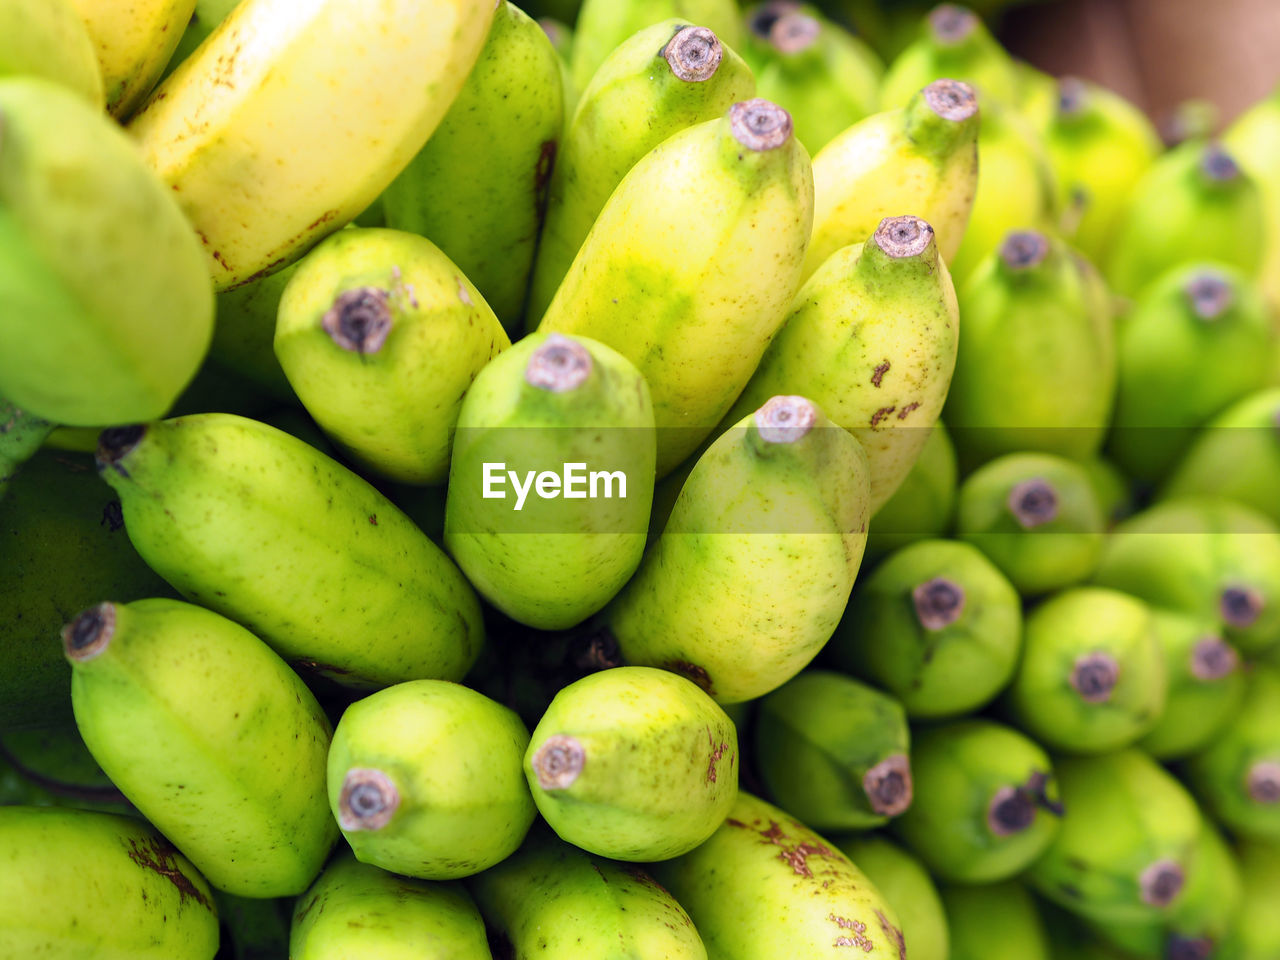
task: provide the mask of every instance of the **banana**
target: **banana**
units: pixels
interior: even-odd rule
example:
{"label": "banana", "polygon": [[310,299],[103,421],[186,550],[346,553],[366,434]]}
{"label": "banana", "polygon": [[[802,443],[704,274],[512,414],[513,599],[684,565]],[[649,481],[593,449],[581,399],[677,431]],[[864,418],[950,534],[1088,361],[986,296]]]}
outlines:
{"label": "banana", "polygon": [[895,699],[850,677],[833,672],[813,670],[802,673],[760,700],[755,723],[757,768],[771,795],[788,811],[823,830],[867,829],[901,815],[912,803],[913,787],[906,713]]}
{"label": "banana", "polygon": [[0,875],[0,954],[11,957],[45,957],[56,960],[91,957],[95,960],[212,960],[219,947],[218,920],[210,888],[194,867],[151,827],[133,819],[111,814],[54,808],[4,806],[0,808],[0,858],[7,867]]}
{"label": "banana", "polygon": [[956,536],[980,549],[1010,580],[1023,596],[1052,592],[1087,580],[1097,567],[1103,547],[1106,522],[1102,506],[1084,466],[1051,454],[1011,453],[988,462],[967,477],[957,493]]}
{"label": "banana", "polygon": [[558,840],[544,829],[535,828],[520,850],[501,863],[465,881],[486,920],[495,957],[532,957],[541,954],[561,960],[707,960],[707,951],[685,909],[640,866],[604,860]]}
{"label": "banana", "polygon": [[473,901],[459,883],[431,882],[394,875],[359,862],[346,851],[334,859],[294,907],[288,949],[290,960],[339,960],[356,957],[377,957],[381,960],[408,960],[430,956],[458,960],[490,960],[484,924]]}
{"label": "banana", "polygon": [[275,354],[292,387],[317,422],[351,460],[368,471],[403,483],[440,484],[448,477],[452,436],[464,395],[479,371],[511,342],[479,291],[432,241],[394,229],[346,229],[331,236],[306,255],[281,295],[274,341]]}
{"label": "banana", "polygon": [[216,365],[248,380],[251,384],[279,402],[297,405],[298,399],[274,351],[274,337],[278,319],[281,295],[301,264],[297,262],[264,277],[218,294],[216,298],[216,319],[209,357]]}
{"label": "banana", "polygon": [[195,52],[158,87],[128,125],[143,158],[172,191],[203,243],[207,269],[219,291],[283,267],[369,206],[421,148],[451,105],[480,51],[496,8],[492,0],[376,0],[307,0],[243,0]]}
{"label": "banana", "polygon": [[165,79],[192,54],[242,0],[196,0],[192,14],[184,29],[173,53],[160,77],[161,82]]}
{"label": "banana", "polygon": [[733,404],[781,323],[800,284],[800,267],[811,222],[813,190],[808,155],[791,134],[790,115],[767,100],[749,100],[734,104],[725,116],[681,131],[661,143],[630,170],[605,205],[540,323],[539,331],[590,337],[608,345],[632,361],[649,382],[658,430],[657,475],[663,476],[693,452]]}
{"label": "banana", "polygon": [[755,95],[755,82],[745,61],[710,30],[675,19],[653,24],[625,40],[604,61],[582,93],[575,110],[566,117],[566,127],[547,191],[546,209],[531,280],[525,319],[530,329],[541,319],[613,191],[637,162],[667,138],[687,128],[721,117],[735,103]]}
{"label": "banana", "polygon": [[12,480],[26,461],[30,459],[54,430],[55,425],[22,409],[0,397],[0,500],[4,497]]}
{"label": "banana", "polygon": [[580,92],[574,83],[569,63],[573,39],[573,30],[567,23],[550,16],[541,16],[537,22],[547,36],[557,55],[557,67],[562,94],[563,117],[566,127],[573,116],[579,101]]}
{"label": "banana", "polygon": [[928,435],[910,471],[892,496],[876,511],[868,539],[866,557],[870,561],[878,560],[890,553],[920,540],[941,537],[950,529],[955,503],[957,484],[957,467],[955,449],[945,425],[939,419],[928,431]]}
{"label": "banana", "polygon": [[102,76],[107,111],[116,118],[127,120],[155,85],[169,61],[195,8],[196,0],[70,0],[91,37]]}
{"label": "banana", "polygon": [[325,761],[332,728],[311,692],[278,656],[245,629],[211,611],[175,600],[156,598],[126,604],[102,603],[83,612],[62,629],[64,647],[73,669],[71,693],[77,726],[95,760],[132,803],[177,846],[217,888],[241,896],[272,897],[300,894],[317,875],[338,834],[326,808]]}
{"label": "banana", "polygon": [[162,416],[193,377],[207,350],[213,322],[213,299],[197,241],[170,193],[140,161],[130,139],[78,95],[43,79],[0,78],[0,116],[4,130],[4,148],[0,155],[0,248],[5,268],[0,275],[0,395],[46,420],[76,426],[103,426]]}
{"label": "banana", "polygon": [[1050,960],[1050,941],[1033,898],[1022,885],[1012,881],[1002,883],[983,886],[942,886],[939,892],[945,908],[950,938],[950,960]]}
{"label": "banana", "polygon": [[698,460],[674,505],[664,530],[645,556],[635,576],[602,614],[602,622],[616,641],[623,663],[666,667],[691,678],[721,704],[753,699],[779,686],[802,669],[829,639],[847,602],[866,542],[868,464],[859,443],[805,398],[778,396],[719,438]]}
{"label": "banana", "polygon": [[135,816],[139,814],[95,761],[73,722],[36,729],[6,730],[0,737],[0,768],[3,772],[0,789],[0,805],[59,806]]}
{"label": "banana", "polygon": [[867,877],[844,855],[816,833],[775,806],[742,791],[728,819],[708,841],[686,855],[652,865],[652,872],[687,910],[707,948],[708,957],[741,960],[776,960],[780,957],[837,958],[859,951],[877,956],[906,958],[904,939],[894,910]]}
{"label": "banana", "polygon": [[1014,64],[1018,85],[1017,109],[1039,142],[1044,145],[1059,105],[1059,87],[1057,78],[1035,67],[1027,61],[1015,58]]}
{"label": "banana", "polygon": [[387,227],[419,234],[435,243],[477,288],[512,337],[519,329],[548,185],[565,122],[564,103],[558,55],[543,29],[517,6],[504,0],[496,13],[485,44],[458,95],[430,139],[381,195]]}
{"label": "banana", "polygon": [[417,680],[385,688],[347,707],[337,727],[328,759],[329,808],[359,861],[419,879],[448,880],[476,874],[507,857],[519,846],[537,813],[520,765],[530,739],[527,729],[513,711],[460,684],[437,680]]}
{"label": "banana", "polygon": [[35,75],[60,84],[82,95],[93,107],[100,109],[104,106],[103,80],[92,40],[84,23],[70,0],[9,0],[0,9],[0,77],[12,75]]}
{"label": "banana", "polygon": [[933,9],[925,19],[918,37],[890,63],[881,87],[881,103],[887,108],[905,105],[918,90],[939,79],[950,78],[968,83],[982,99],[984,110],[990,103],[1000,103],[1012,107],[1020,100],[1019,74],[1015,62],[973,11],[955,4],[941,4]]}
{"label": "banana", "polygon": [[865,239],[885,217],[894,217],[908,211],[933,225],[941,258],[950,264],[957,252],[970,214],[978,178],[978,103],[972,88],[957,80],[937,80],[914,95],[905,106],[880,112],[853,125],[825,145],[813,158],[815,201],[812,233],[802,273],[807,280],[835,251]]}
{"label": "banana", "polygon": [[944,908],[933,880],[921,862],[908,852],[877,833],[865,833],[835,840],[836,845],[871,881],[882,894],[899,917],[903,941],[912,960],[949,960],[949,935]]}
{"label": "banana", "polygon": [[1104,529],[1109,532],[1120,521],[1134,512],[1134,499],[1128,478],[1115,464],[1112,460],[1102,456],[1096,456],[1079,463],[1094,489],[1094,494],[1102,511]]}
{"label": "banana", "polygon": [[1223,135],[1223,143],[1256,182],[1262,194],[1266,223],[1266,251],[1259,277],[1265,293],[1274,310],[1280,311],[1280,174],[1276,171],[1274,158],[1280,150],[1280,85],[1269,96],[1259,101],[1236,118]]}
{"label": "banana", "polygon": [[[558,335],[533,333],[486,366],[469,389],[457,422],[445,519],[445,546],[476,589],[499,609],[520,622],[542,630],[567,629],[599,611],[624,585],[641,561],[653,489],[655,447],[652,405],[645,380],[629,361],[601,343]],[[528,495],[532,476],[540,470],[556,478],[555,500]],[[571,489],[570,463],[579,471],[576,482],[582,489]],[[524,497],[518,487],[507,495],[508,477],[513,486],[525,478]],[[566,477],[562,498],[558,473]],[[499,493],[508,503],[493,503]]]}
{"label": "banana", "polygon": [[262,423],[231,415],[205,414],[103,432],[98,457],[103,478],[120,494],[128,536],[146,562],[186,597],[243,623],[298,668],[360,689],[424,677],[461,679],[475,659],[484,634],[477,597],[453,563],[388,500],[366,482],[304,442]]}
{"label": "banana", "polygon": [[894,694],[912,718],[939,718],[970,712],[988,703],[1012,678],[1021,648],[1022,618],[1020,598],[1010,581],[975,547],[955,541],[925,539],[894,552],[857,584],[840,624],[823,654],[831,663]]}
{"label": "banana", "polygon": [[1243,887],[1241,905],[1235,929],[1227,936],[1222,955],[1230,960],[1268,960],[1280,955],[1280,914],[1273,908],[1280,894],[1280,844],[1248,839],[1240,842],[1236,848]]}
{"label": "banana", "polygon": [[871,469],[871,514],[897,490],[915,462],[945,401],[957,355],[960,322],[955,291],[930,224],[913,215],[886,217],[864,243],[836,251],[801,288],[782,327],[766,351],[755,372],[719,427],[726,430],[776,394],[798,394],[813,399],[834,422],[846,427],[866,451]]}

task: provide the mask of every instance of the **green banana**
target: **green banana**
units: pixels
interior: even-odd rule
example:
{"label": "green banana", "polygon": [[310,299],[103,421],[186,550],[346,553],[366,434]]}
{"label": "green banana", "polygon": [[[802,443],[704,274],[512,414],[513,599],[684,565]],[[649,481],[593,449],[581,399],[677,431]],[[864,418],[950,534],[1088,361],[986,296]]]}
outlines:
{"label": "green banana", "polygon": [[906,713],[895,699],[852,678],[834,672],[811,670],[802,673],[760,700],[755,723],[755,759],[762,780],[781,807],[823,830],[863,829],[883,824],[909,808],[914,797]]}
{"label": "green banana", "polygon": [[230,415],[204,414],[103,432],[98,457],[102,476],[120,495],[128,535],[144,560],[184,596],[243,623],[299,668],[360,689],[424,677],[460,679],[475,660],[484,635],[476,594],[444,553],[372,486],[304,442],[262,423]]}
{"label": "green banana", "polygon": [[1014,61],[973,11],[955,4],[941,4],[933,9],[924,20],[918,37],[890,63],[881,87],[881,102],[886,108],[905,105],[917,91],[936,80],[946,78],[964,81],[982,98],[984,109],[994,102],[1013,107],[1020,99],[1019,73]]}
{"label": "green banana", "polygon": [[512,337],[519,328],[539,231],[540,216],[565,120],[559,58],[540,25],[511,2],[502,2],[496,12],[485,44],[459,93],[430,139],[381,195],[387,226],[428,237],[471,280]]}
{"label": "green banana", "polygon": [[[646,382],[630,361],[601,343],[535,332],[489,363],[470,386],[457,422],[445,519],[445,546],[476,589],[499,609],[520,622],[542,630],[568,629],[598,611],[623,587],[641,560],[653,489],[655,451],[653,411]],[[528,496],[534,473],[557,478],[554,500]],[[507,505],[492,502],[499,495],[506,499],[508,477],[513,486],[525,477],[524,497],[517,485]],[[570,464],[580,471],[577,490],[570,489]],[[557,473],[567,477],[562,498]],[[592,476],[610,485],[593,488]],[[622,487],[612,488],[620,472]]]}
{"label": "green banana", "polygon": [[0,500],[4,497],[12,480],[22,467],[36,452],[55,428],[55,424],[33,415],[0,397]]}
{"label": "green banana", "polygon": [[652,865],[652,872],[688,911],[712,959],[775,960],[780,957],[833,958],[850,956],[851,950],[904,959],[904,939],[894,910],[867,877],[842,853],[817,834],[776,807],[742,791],[728,819],[707,842],[684,856]]}
{"label": "green banana", "polygon": [[723,710],[691,681],[664,670],[646,667],[619,667],[587,676],[559,691],[535,728],[524,759],[525,775],[540,813],[560,838],[592,853],[616,860],[650,862],[684,854],[706,840],[722,823],[737,796],[739,756],[736,729]]}
{"label": "green banana", "polygon": [[573,36],[573,29],[563,21],[550,16],[540,16],[537,21],[547,36],[557,55],[557,66],[562,94],[563,117],[566,127],[573,116],[579,102],[580,92],[574,83],[569,62],[571,55]]}
{"label": "green banana", "polygon": [[1280,912],[1275,911],[1275,904],[1280,896],[1280,844],[1269,843],[1254,839],[1245,839],[1236,846],[1243,887],[1241,904],[1234,930],[1227,937],[1222,950],[1224,960],[1269,960],[1280,955]]}
{"label": "green banana", "polygon": [[102,426],[162,416],[196,372],[207,350],[213,322],[213,300],[197,239],[168,191],[144,166],[128,136],[75,93],[40,78],[0,78],[0,107],[5,145],[0,157],[0,299],[7,305],[0,319],[0,395],[35,415],[63,425]]}
{"label": "green banana", "polygon": [[957,467],[955,449],[945,425],[939,419],[928,431],[928,435],[910,471],[894,493],[875,513],[866,548],[866,558],[872,562],[919,540],[941,537],[950,529],[955,503],[957,484]]}
{"label": "green banana", "polygon": [[1238,116],[1223,134],[1223,143],[1258,185],[1263,199],[1266,222],[1266,251],[1259,279],[1274,311],[1280,309],[1280,175],[1275,168],[1274,158],[1280,149],[1280,85],[1274,91]]}
{"label": "green banana", "polygon": [[811,224],[813,190],[808,156],[792,135],[787,112],[765,100],[737,102],[724,117],[687,128],[664,141],[633,167],[610,197],[542,319],[538,331],[584,336],[603,342],[631,360],[649,382],[658,429],[658,475],[663,476],[693,452],[733,404],[781,323],[800,284],[800,266]]}
{"label": "green banana", "polygon": [[622,42],[604,61],[582,93],[576,109],[566,119],[566,128],[548,186],[546,210],[531,279],[525,319],[530,329],[542,318],[592,227],[615,189],[635,164],[667,138],[687,128],[721,117],[735,103],[755,95],[755,82],[745,61],[706,27],[691,26],[679,19],[655,23]]}
{"label": "green banana", "polygon": [[1094,578],[1095,583],[1133,594],[1155,607],[1180,611],[1219,623],[1226,639],[1245,655],[1260,653],[1280,639],[1280,528],[1260,513],[1229,500],[1205,497],[1188,497],[1164,501],[1119,524],[1109,538]]}
{"label": "green banana", "polygon": [[1096,568],[1102,553],[1106,520],[1094,486],[1084,466],[1051,454],[1011,453],[988,462],[968,476],[959,488],[956,515],[956,536],[980,549],[1010,580],[1022,595],[1039,595],[1086,581]]}
{"label": "green banana", "polygon": [[916,93],[905,106],[877,113],[851,126],[825,145],[813,158],[815,201],[812,233],[802,274],[807,279],[837,250],[867,238],[885,217],[899,216],[906,210],[930,223],[937,233],[938,252],[948,264],[954,259],[968,221],[978,178],[978,104],[972,88],[958,81],[938,80]]}
{"label": "green banana", "polygon": [[917,216],[897,216],[885,218],[864,243],[844,248],[829,257],[801,288],[782,327],[765,352],[752,377],[721,423],[721,432],[777,394],[799,394],[813,399],[834,422],[846,427],[865,449],[870,463],[872,515],[898,489],[915,462],[945,401],[957,355],[960,322],[954,287],[939,252],[932,226]]}
{"label": "green banana", "polygon": [[274,340],[282,294],[300,266],[297,262],[264,277],[223,292],[216,295],[216,319],[209,357],[217,365],[242,377],[279,402],[297,404],[298,399],[274,351]]}
{"label": "green banana", "polygon": [[372,228],[338,231],[307,254],[281,294],[274,340],[274,352],[296,394],[323,429],[353,461],[369,471],[400,482],[438,484],[448,477],[452,436],[465,392],[484,365],[511,344],[502,326],[477,289],[436,245],[423,237],[396,230]]}
{"label": "green banana", "polygon": [[949,935],[944,908],[933,880],[921,862],[904,849],[877,833],[865,833],[835,840],[836,845],[871,881],[899,916],[903,942],[912,960],[949,960]]}
{"label": "green banana", "polygon": [[189,862],[148,825],[118,815],[66,809],[0,806],[0,858],[7,868],[0,875],[0,953],[12,957],[40,957],[52,960],[212,960],[219,946],[218,919],[209,886]]}
{"label": "green banana", "polygon": [[939,891],[945,908],[950,937],[950,960],[1050,960],[1050,941],[1034,900],[1023,886],[1011,880],[1002,883],[982,886],[942,886]]}
{"label": "green banana", "polygon": [[520,765],[529,741],[528,731],[513,711],[462,685],[440,680],[416,680],[387,687],[349,706],[337,725],[328,759],[328,792],[331,811],[358,860],[403,875],[432,880],[447,880],[472,875],[497,863],[517,849],[537,813]]}
{"label": "green banana", "polygon": [[1020,599],[1013,585],[978,549],[965,543],[945,540],[921,540],[892,554],[857,584],[840,624],[823,654],[833,665],[876,684],[894,695],[912,718],[939,718],[970,712],[990,702],[1012,679],[1021,648],[1022,618]]}
{"label": "green banana", "polygon": [[1013,231],[959,289],[959,304],[964,323],[965,347],[959,353],[944,414],[963,464],[975,465],[1005,453],[1033,450],[1080,460],[1094,455],[1105,437],[1115,389],[1114,338],[1110,315],[1103,315],[1094,269],[1053,236],[1033,231]]}
{"label": "green banana", "polygon": [[116,118],[129,118],[156,84],[170,59],[195,8],[196,0],[70,0],[90,34],[101,71],[107,111]]}
{"label": "green banana", "polygon": [[1104,922],[1139,923],[1170,916],[1180,903],[1188,872],[1192,868],[1202,821],[1194,801],[1177,780],[1141,751],[1132,748],[1093,757],[1055,759],[1055,768],[1065,811],[1059,831],[1045,854],[1034,862],[1024,877],[1037,892],[1079,916]]}
{"label": "green banana", "polygon": [[8,0],[0,10],[0,77],[15,75],[34,75],[61,84],[83,96],[91,106],[100,109],[104,106],[103,80],[92,40],[85,25],[70,0]]}
{"label": "green banana", "polygon": [[800,671],[829,639],[847,602],[865,548],[869,473],[865,453],[847,432],[831,423],[814,404],[802,397],[776,397],[716,440],[697,462],[674,505],[663,532],[644,557],[636,574],[603,613],[602,621],[617,642],[623,662],[665,667],[690,677],[721,704],[752,699],[776,688]]}
{"label": "green banana", "polygon": [[427,957],[455,960],[490,960],[484,924],[473,901],[460,884],[423,881],[395,875],[361,863],[345,851],[333,860],[306,893],[295,902],[288,947],[289,960],[340,960],[357,957],[377,957],[381,960],[410,960]]}
{"label": "green banana", "polygon": [[707,951],[685,909],[640,866],[601,859],[558,840],[547,831],[535,828],[519,851],[498,864],[466,881],[486,921],[495,957],[525,958],[542,955],[560,960],[707,960]]}
{"label": "green banana", "polygon": [[1149,283],[1180,263],[1212,260],[1236,267],[1249,277],[1257,277],[1263,260],[1266,229],[1260,188],[1223,145],[1192,140],[1173,149],[1156,160],[1133,189],[1126,212],[1118,223],[1112,248],[1103,269],[1110,284],[1119,295],[1136,296]]}
{"label": "green banana", "polygon": [[325,756],[330,743],[331,726],[309,690],[278,656],[245,629],[215,613],[180,601],[158,598],[123,604],[103,603],[80,614],[63,629],[64,648],[73,668],[71,691],[77,726],[93,757],[128,799],[188,857],[215,887],[241,896],[272,897],[300,894],[319,871],[338,834],[325,806]]}
{"label": "green banana", "polygon": [[1164,655],[1147,605],[1115,590],[1096,587],[1076,587],[1054,595],[1027,615],[1022,659],[1008,694],[1008,706],[1017,723],[1049,748],[1078,753],[1097,753],[1125,747],[1151,731],[1160,720],[1169,687]]}

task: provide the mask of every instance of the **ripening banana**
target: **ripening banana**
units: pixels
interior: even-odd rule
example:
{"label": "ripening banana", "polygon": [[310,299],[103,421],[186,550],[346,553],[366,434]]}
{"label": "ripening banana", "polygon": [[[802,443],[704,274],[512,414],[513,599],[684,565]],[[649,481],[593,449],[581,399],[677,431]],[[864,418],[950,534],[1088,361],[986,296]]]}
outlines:
{"label": "ripening banana", "polygon": [[186,597],[241,622],[301,671],[326,676],[344,685],[367,688],[425,676],[459,680],[475,660],[484,635],[477,597],[448,557],[384,496],[356,475],[302,441],[265,424],[232,415],[203,414],[105,432],[98,453],[101,475],[119,494],[129,538],[147,563]]}
{"label": "ripening banana", "polygon": [[104,103],[103,80],[92,40],[84,23],[70,0],[7,0],[0,8],[0,77],[15,75],[34,75],[61,84],[83,96],[93,107],[101,109]]}
{"label": "ripening banana", "polygon": [[674,505],[663,532],[649,550],[635,575],[601,615],[625,663],[665,667],[690,677],[721,704],[752,699],[776,688],[800,671],[829,639],[847,602],[866,545],[868,462],[859,444],[804,397],[779,396],[723,434],[698,460]]}
{"label": "ripening banana", "polygon": [[283,267],[367,208],[422,147],[445,114],[479,54],[497,5],[490,0],[243,0],[193,54],[160,85],[128,125],[145,161],[169,188],[203,241],[207,271],[220,291]]}
{"label": "ripening banana", "polygon": [[971,886],[941,886],[939,892],[945,909],[950,939],[949,960],[1050,960],[1050,942],[1035,901],[1025,887],[1013,880],[998,884]]}
{"label": "ripening banana", "polygon": [[918,540],[941,537],[950,529],[956,496],[958,471],[954,444],[945,425],[939,419],[928,431],[928,435],[910,471],[892,496],[876,511],[869,535],[866,553],[867,560],[877,560]]}
{"label": "ripening banana", "polygon": [[92,606],[62,628],[64,648],[73,669],[71,696],[78,728],[94,758],[128,799],[188,857],[216,888],[242,896],[273,897],[298,895],[313,881],[338,835],[326,804],[325,763],[331,732],[329,721],[304,683],[274,652],[240,625],[206,609],[174,600],[159,598]]}
{"label": "ripening banana", "polygon": [[657,473],[662,477],[692,453],[726,413],[783,321],[801,280],[800,270],[811,222],[813,190],[808,153],[793,139],[789,114],[775,104],[759,99],[735,103],[724,116],[683,130],[659,144],[628,172],[601,212],[540,323],[539,331],[591,337],[631,359],[649,383],[658,431]]}
{"label": "ripening banana", "polygon": [[1274,91],[1237,117],[1222,136],[1224,145],[1257,183],[1261,193],[1266,223],[1266,251],[1259,277],[1262,287],[1274,310],[1280,310],[1280,173],[1276,168],[1275,158],[1280,151],[1280,85]]}
{"label": "ripening banana", "polygon": [[565,122],[559,58],[542,28],[516,5],[505,0],[499,6],[483,48],[459,93],[430,139],[381,195],[387,227],[418,234],[435,243],[476,287],[512,337],[518,332],[539,232],[540,219]]}
{"label": "ripening banana", "polygon": [[107,112],[123,120],[131,116],[155,85],[169,61],[195,8],[196,0],[69,0],[88,29],[101,70]]}
{"label": "ripening banana", "polygon": [[546,209],[531,279],[525,321],[530,329],[541,319],[610,196],[633,166],[656,146],[682,130],[723,116],[734,103],[752,98],[756,87],[748,65],[711,30],[676,19],[653,24],[622,42],[601,65],[579,98],[577,108],[566,116],[566,126],[548,185]]}
{"label": "ripening banana", "polygon": [[925,867],[915,856],[878,833],[869,832],[836,839],[836,846],[869,878],[898,916],[904,945],[913,960],[949,960],[949,934],[944,909],[935,884]]}
{"label": "ripening banana", "polygon": [[0,78],[0,116],[4,141],[0,156],[0,283],[0,395],[43,419],[75,426],[104,426],[163,416],[194,375],[207,350],[213,323],[213,299],[198,242],[172,195],[140,161],[135,146],[114,123],[71,91],[40,78]]}
{"label": "ripening banana", "polygon": [[218,917],[209,886],[192,865],[149,825],[119,815],[67,809],[0,806],[0,899],[0,955],[59,960],[212,960],[219,947]]}

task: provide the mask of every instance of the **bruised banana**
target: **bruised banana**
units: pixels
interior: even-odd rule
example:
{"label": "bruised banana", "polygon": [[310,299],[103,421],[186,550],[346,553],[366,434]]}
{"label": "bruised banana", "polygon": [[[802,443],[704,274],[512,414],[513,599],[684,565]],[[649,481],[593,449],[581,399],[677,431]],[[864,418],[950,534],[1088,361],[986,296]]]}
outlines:
{"label": "bruised banana", "polygon": [[70,0],[88,29],[100,65],[107,112],[118,118],[128,118],[152,89],[169,61],[196,6],[196,0]]}
{"label": "bruised banana", "polygon": [[934,882],[924,865],[913,855],[878,833],[867,832],[836,839],[836,846],[870,879],[898,916],[904,944],[912,960],[949,960],[949,936],[944,909]]}
{"label": "bruised banana", "polygon": [[64,85],[80,94],[94,107],[100,109],[104,103],[103,80],[91,37],[70,0],[8,0],[0,10],[0,77],[11,75],[35,75]]}
{"label": "bruised banana", "polygon": [[1016,63],[990,32],[980,17],[970,10],[954,4],[940,4],[925,19],[919,36],[899,54],[889,66],[881,87],[881,102],[885,108],[901,107],[920,89],[938,79],[949,78],[965,82],[973,87],[983,102],[984,109],[991,102],[1012,108],[1019,103],[1021,83]]}

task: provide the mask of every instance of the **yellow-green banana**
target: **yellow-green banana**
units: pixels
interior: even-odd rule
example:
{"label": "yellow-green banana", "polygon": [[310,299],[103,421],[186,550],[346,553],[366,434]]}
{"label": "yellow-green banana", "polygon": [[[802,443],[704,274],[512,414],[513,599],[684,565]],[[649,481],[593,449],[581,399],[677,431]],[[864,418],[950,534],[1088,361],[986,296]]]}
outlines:
{"label": "yellow-green banana", "polygon": [[8,0],[0,9],[0,76],[19,75],[34,75],[62,84],[82,95],[93,107],[100,108],[104,105],[103,80],[92,40],[85,25],[70,0]]}
{"label": "yellow-green banana", "polygon": [[949,960],[949,935],[945,912],[934,882],[921,862],[910,853],[877,833],[865,833],[836,839],[836,845],[874,884],[898,916],[904,944],[911,960]]}
{"label": "yellow-green banana", "polygon": [[197,50],[156,91],[128,125],[143,158],[171,190],[203,241],[206,263],[216,289],[227,289],[283,266],[367,208],[420,149],[445,114],[478,56],[496,7],[492,0],[310,0],[244,0]]}
{"label": "yellow-green banana", "polygon": [[70,0],[88,29],[101,70],[107,111],[117,118],[128,118],[152,89],[170,59],[195,8],[196,0]]}
{"label": "yellow-green banana", "polygon": [[1235,928],[1226,938],[1222,952],[1225,960],[1269,960],[1280,955],[1280,912],[1274,908],[1280,894],[1280,843],[1269,843],[1258,840],[1244,840],[1236,847],[1243,886],[1243,894]]}
{"label": "yellow-green banana", "polygon": [[998,884],[973,886],[942,886],[939,891],[945,909],[950,939],[950,960],[1050,960],[1050,942],[1033,898],[1022,885],[1013,880]]}
{"label": "yellow-green banana", "polygon": [[192,54],[242,0],[196,0],[193,11],[173,53],[161,76],[161,82]]}
{"label": "yellow-green banana", "polygon": [[869,535],[866,553],[867,560],[877,560],[894,551],[922,539],[941,537],[950,529],[955,503],[958,470],[954,445],[944,424],[939,419],[928,431],[928,435],[910,471],[894,493],[876,512]]}
{"label": "yellow-green banana", "polygon": [[1272,93],[1241,114],[1223,134],[1223,143],[1256,182],[1261,192],[1266,220],[1266,252],[1259,278],[1273,309],[1280,311],[1280,173],[1274,159],[1280,152],[1280,86]]}
{"label": "yellow-green banana", "polygon": [[366,482],[304,442],[265,424],[232,415],[204,414],[104,432],[98,453],[102,475],[120,496],[129,537],[148,564],[188,598],[242,622],[300,670],[320,674],[352,687],[375,687],[424,676],[460,680],[476,658],[484,634],[477,597],[453,563],[388,500]]}

